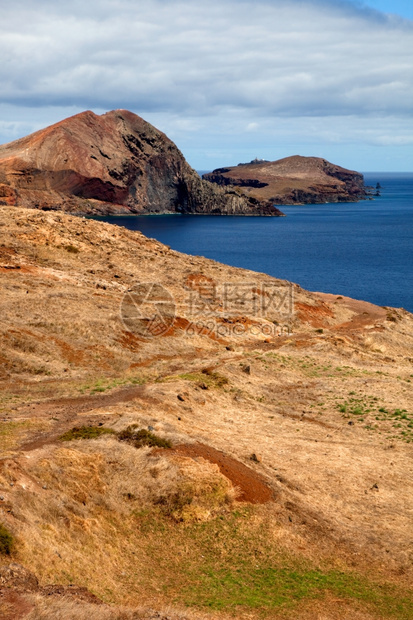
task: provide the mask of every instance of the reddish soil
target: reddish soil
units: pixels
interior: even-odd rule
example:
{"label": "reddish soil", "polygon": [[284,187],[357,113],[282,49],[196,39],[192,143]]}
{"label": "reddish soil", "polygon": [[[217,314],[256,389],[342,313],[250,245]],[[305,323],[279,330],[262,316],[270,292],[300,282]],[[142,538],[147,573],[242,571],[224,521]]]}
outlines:
{"label": "reddish soil", "polygon": [[29,595],[35,593],[47,598],[51,597],[55,599],[58,597],[63,597],[78,601],[81,601],[97,605],[104,604],[101,600],[84,587],[73,585],[49,585],[41,587],[38,582],[37,577],[23,566],[12,562],[11,565],[0,567],[0,618],[3,620],[19,620],[27,616],[34,608],[34,604]]}
{"label": "reddish soil", "polygon": [[325,320],[332,317],[333,313],[331,309],[322,301],[321,304],[314,306],[313,305],[296,302],[295,309],[298,310],[297,314],[300,321],[310,323],[313,327],[318,328],[325,326]]}
{"label": "reddish soil", "polygon": [[264,504],[274,499],[274,493],[262,476],[235,459],[218,450],[204,444],[197,443],[195,444],[183,444],[175,446],[174,452],[185,456],[194,457],[201,457],[210,462],[218,465],[220,472],[230,480],[240,491],[237,501],[255,504]]}
{"label": "reddish soil", "polygon": [[[21,446],[20,449],[26,451],[37,449],[48,443],[52,443],[74,423],[78,414],[90,411],[102,407],[108,407],[123,402],[129,402],[137,398],[144,398],[148,400],[149,396],[145,395],[145,386],[134,386],[121,389],[109,394],[88,396],[84,396],[77,398],[64,398],[48,401],[44,403],[30,404],[20,409],[21,412],[29,408],[31,416],[35,417],[43,415],[58,415],[62,419],[62,423],[58,424],[52,433],[43,433]],[[82,424],[86,425],[92,422],[86,419],[82,419]],[[94,416],[93,425],[100,421]]]}
{"label": "reddish soil", "polygon": [[3,620],[19,620],[25,617],[33,609],[33,605],[22,592],[20,593],[8,588],[0,588],[0,618]]}
{"label": "reddish soil", "polygon": [[183,287],[193,290],[197,291],[202,298],[210,300],[215,300],[216,296],[216,282],[211,278],[204,275],[200,273],[196,273],[188,276]]}
{"label": "reddish soil", "polygon": [[121,337],[119,338],[119,342],[122,346],[122,347],[127,349],[133,352],[139,351],[142,347],[142,342],[144,342],[144,339],[138,337],[130,331],[124,330]]}
{"label": "reddish soil", "polygon": [[[335,329],[343,332],[363,329],[376,323],[380,324],[386,319],[387,313],[386,309],[368,302],[357,300],[343,296],[337,296],[332,294],[320,293],[314,293],[321,298],[323,302],[332,303],[346,307],[356,313],[350,320],[335,326]],[[382,329],[379,325],[376,329]]]}
{"label": "reddish soil", "polygon": [[188,319],[180,317],[175,317],[173,324],[163,336],[171,336],[176,334],[176,332],[180,330],[185,331],[190,334],[197,334],[209,337],[210,339],[214,341],[222,344],[226,344],[226,341],[221,338],[217,337],[212,328],[204,327],[188,320]]}
{"label": "reddish soil", "polygon": [[39,588],[40,593],[46,596],[59,597],[69,597],[78,601],[82,601],[97,605],[102,605],[103,601],[96,596],[85,587],[74,585],[58,585],[53,584]]}

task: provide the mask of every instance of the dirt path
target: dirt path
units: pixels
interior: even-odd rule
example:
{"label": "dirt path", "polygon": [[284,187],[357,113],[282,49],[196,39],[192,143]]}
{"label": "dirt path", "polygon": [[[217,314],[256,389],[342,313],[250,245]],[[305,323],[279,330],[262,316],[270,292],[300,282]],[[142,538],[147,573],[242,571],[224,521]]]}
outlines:
{"label": "dirt path", "polygon": [[[194,444],[181,444],[174,447],[173,451],[181,455],[192,457],[201,457],[210,462],[218,465],[220,472],[232,482],[233,486],[238,488],[240,492],[236,501],[246,502],[254,504],[262,504],[270,501],[274,499],[274,492],[268,485],[262,476],[239,461],[212,447],[201,443]],[[166,453],[171,454],[170,449]]]}
{"label": "dirt path", "polygon": [[335,326],[335,330],[345,331],[349,331],[361,329],[380,323],[386,319],[387,311],[383,308],[369,302],[358,300],[343,296],[338,296],[331,294],[317,292],[316,295],[329,304],[341,305],[356,313],[350,320]]}
{"label": "dirt path", "polygon": [[[62,398],[40,403],[32,403],[19,409],[19,411],[23,413],[29,409],[30,417],[44,417],[48,415],[52,415],[59,418],[59,423],[54,427],[53,431],[41,434],[20,446],[20,450],[27,451],[34,450],[54,441],[66,430],[75,423],[78,415],[104,407],[109,407],[120,403],[124,403],[139,399],[147,401],[156,402],[156,400],[147,394],[145,386],[134,386],[123,388],[109,394],[103,394],[87,396],[83,396],[76,398]],[[91,421],[82,418],[82,425],[87,424]],[[95,424],[99,421],[94,418],[93,423]]]}

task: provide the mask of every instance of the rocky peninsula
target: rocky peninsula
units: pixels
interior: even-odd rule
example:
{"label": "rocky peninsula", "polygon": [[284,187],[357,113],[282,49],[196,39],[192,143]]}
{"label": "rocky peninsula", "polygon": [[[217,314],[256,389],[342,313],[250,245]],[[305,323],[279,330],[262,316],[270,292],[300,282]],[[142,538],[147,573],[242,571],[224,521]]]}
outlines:
{"label": "rocky peninsula", "polygon": [[267,201],[273,204],[307,204],[339,202],[355,202],[366,198],[368,194],[364,184],[363,175],[355,171],[349,170],[317,157],[304,157],[297,155],[274,161],[254,160],[247,164],[217,169],[210,173],[203,175],[204,179],[224,187],[235,187],[246,197],[260,201]]}

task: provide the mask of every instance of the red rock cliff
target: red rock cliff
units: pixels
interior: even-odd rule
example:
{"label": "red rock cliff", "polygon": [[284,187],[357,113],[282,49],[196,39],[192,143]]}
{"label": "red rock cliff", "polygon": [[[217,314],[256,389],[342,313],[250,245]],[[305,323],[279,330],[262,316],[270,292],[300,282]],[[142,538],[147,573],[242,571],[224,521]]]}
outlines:
{"label": "red rock cliff", "polygon": [[161,132],[138,116],[126,110],[117,110],[98,116],[89,110],[16,141],[0,146],[0,204],[17,205],[45,209],[61,209],[69,212],[95,214],[122,213],[163,213],[167,212],[260,215],[278,215],[282,213],[265,201],[245,196],[235,189],[222,188],[203,180],[187,163],[176,145]]}

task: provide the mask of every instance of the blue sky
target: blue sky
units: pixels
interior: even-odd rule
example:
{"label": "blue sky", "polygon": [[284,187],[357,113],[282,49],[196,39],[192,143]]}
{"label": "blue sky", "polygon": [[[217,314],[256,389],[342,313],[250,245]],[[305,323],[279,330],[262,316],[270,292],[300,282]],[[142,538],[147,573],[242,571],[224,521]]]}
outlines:
{"label": "blue sky", "polygon": [[413,3],[409,0],[366,0],[360,4],[366,5],[380,11],[387,13],[394,13],[407,18],[413,19]]}
{"label": "blue sky", "polygon": [[99,114],[115,108],[128,108],[158,127],[174,140],[194,169],[206,170],[250,160],[256,157],[272,160],[295,154],[321,156],[333,162],[360,171],[413,171],[413,127],[412,120],[413,82],[413,5],[403,0],[210,0],[207,5],[196,0],[76,0],[16,0],[3,6],[0,27],[0,143],[7,142],[88,108]]}

